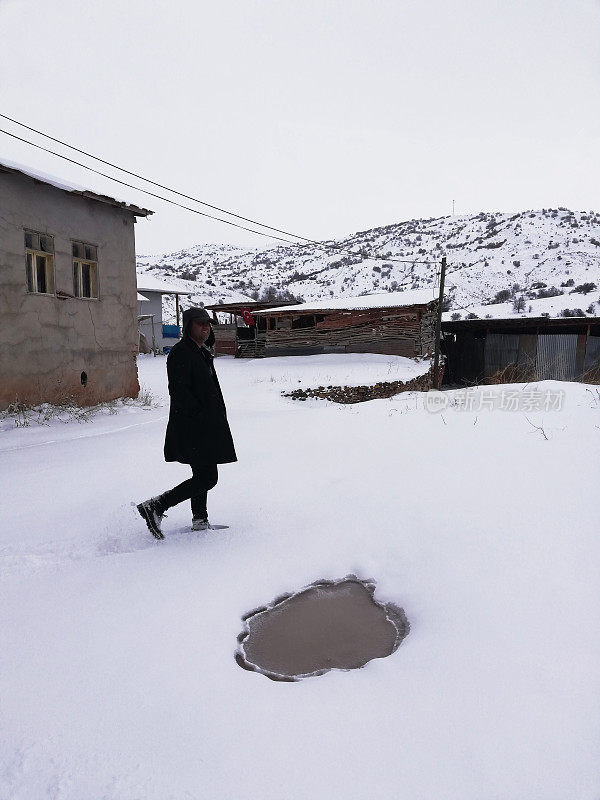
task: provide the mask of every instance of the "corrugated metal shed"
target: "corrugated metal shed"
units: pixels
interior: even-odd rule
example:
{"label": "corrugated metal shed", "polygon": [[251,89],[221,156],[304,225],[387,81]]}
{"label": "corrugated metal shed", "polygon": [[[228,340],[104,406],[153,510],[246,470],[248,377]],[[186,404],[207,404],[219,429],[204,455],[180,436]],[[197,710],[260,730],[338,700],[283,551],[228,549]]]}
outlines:
{"label": "corrugated metal shed", "polygon": [[503,382],[553,379],[558,380],[580,380],[587,372],[589,381],[600,375],[600,317],[580,318],[516,318],[508,320],[488,319],[465,320],[442,323],[443,351],[447,357],[446,382],[455,385],[477,383],[490,380],[494,375]]}
{"label": "corrugated metal shed", "polygon": [[552,379],[557,380],[573,380],[576,376],[577,334],[539,334],[536,358],[536,372],[538,380]]}
{"label": "corrugated metal shed", "polygon": [[485,342],[484,359],[484,371],[485,377],[489,377],[502,370],[510,364],[518,362],[519,338],[518,334],[500,333],[489,333],[486,338]]}

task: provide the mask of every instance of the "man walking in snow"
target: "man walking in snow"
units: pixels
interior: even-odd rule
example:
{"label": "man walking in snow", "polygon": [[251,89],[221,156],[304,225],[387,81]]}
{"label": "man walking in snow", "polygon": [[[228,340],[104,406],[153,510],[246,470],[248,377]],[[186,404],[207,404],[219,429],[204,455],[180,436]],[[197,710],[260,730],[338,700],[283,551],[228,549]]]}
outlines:
{"label": "man walking in snow", "polygon": [[167,359],[167,367],[170,401],[170,410],[163,455],[168,463],[175,461],[190,465],[193,476],[167,492],[140,503],[137,508],[153,535],[160,540],[164,538],[160,525],[166,510],[191,498],[192,516],[192,530],[203,530],[209,528],[207,508],[207,493],[216,485],[218,478],[217,465],[237,461],[234,445],[227,420],[226,409],[214,366],[214,334],[208,312],[202,308],[191,308],[183,312],[183,337],[172,349]]}

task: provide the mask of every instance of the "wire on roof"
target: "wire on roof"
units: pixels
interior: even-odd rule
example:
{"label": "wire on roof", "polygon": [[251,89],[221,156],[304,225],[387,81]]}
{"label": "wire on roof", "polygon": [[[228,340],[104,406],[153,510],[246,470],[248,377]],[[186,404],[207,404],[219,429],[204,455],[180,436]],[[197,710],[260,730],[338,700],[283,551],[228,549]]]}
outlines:
{"label": "wire on roof", "polygon": [[[363,260],[370,259],[401,263],[437,264],[437,262],[414,259],[408,259],[386,258],[377,254],[369,255],[348,250],[339,245],[320,242],[316,240],[273,227],[200,200],[137,174],[87,152],[5,115],[0,113],[0,117],[83,155],[171,193],[247,222],[301,241],[307,244],[312,244],[322,249],[358,256]],[[4,134],[90,171],[134,190],[143,192],[153,197],[213,220],[221,222],[255,234],[264,236],[298,246],[303,246],[297,241],[293,241],[252,229],[225,219],[191,208],[175,201],[131,184],[109,175],[73,159],[25,139],[1,128],[0,133]]]}

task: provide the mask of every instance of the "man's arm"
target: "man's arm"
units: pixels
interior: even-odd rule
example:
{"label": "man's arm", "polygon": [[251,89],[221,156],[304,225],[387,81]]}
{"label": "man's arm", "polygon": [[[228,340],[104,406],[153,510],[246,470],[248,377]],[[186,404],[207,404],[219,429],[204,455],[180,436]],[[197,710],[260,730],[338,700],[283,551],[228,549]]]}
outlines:
{"label": "man's arm", "polygon": [[191,361],[184,352],[171,351],[167,359],[167,366],[169,393],[177,408],[190,416],[196,416],[204,413],[203,405],[193,392],[191,375],[192,371]]}

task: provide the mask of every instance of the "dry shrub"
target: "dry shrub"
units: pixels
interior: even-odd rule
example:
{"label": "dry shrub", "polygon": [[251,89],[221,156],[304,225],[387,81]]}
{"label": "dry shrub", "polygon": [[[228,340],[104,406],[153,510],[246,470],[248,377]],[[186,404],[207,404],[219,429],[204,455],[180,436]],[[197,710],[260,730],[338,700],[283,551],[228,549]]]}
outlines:
{"label": "dry shrub", "polygon": [[485,383],[489,385],[495,385],[511,383],[527,383],[536,380],[535,365],[532,361],[520,363],[510,363],[503,368],[498,370],[492,375],[485,378]]}
{"label": "dry shrub", "polygon": [[587,369],[583,374],[580,381],[587,384],[600,385],[600,363],[594,366]]}

